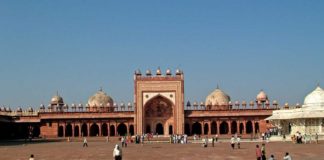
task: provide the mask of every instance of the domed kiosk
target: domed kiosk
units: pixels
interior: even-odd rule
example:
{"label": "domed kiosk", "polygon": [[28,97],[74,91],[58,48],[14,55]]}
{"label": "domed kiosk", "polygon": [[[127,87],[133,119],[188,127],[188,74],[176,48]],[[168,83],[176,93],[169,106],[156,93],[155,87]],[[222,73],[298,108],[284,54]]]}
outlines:
{"label": "domed kiosk", "polygon": [[213,92],[209,94],[206,98],[205,104],[213,110],[221,110],[230,109],[228,108],[231,98],[230,100],[230,96],[223,91],[217,86],[217,87]]}
{"label": "domed kiosk", "polygon": [[[288,134],[292,135],[298,132],[302,134],[302,135],[306,134],[311,135],[319,134],[324,135],[324,92],[322,88],[318,85],[314,90],[305,97],[303,106],[298,108],[299,104],[293,109],[289,109],[289,107],[285,107],[285,109],[273,111],[273,115],[266,119],[269,120],[282,131],[283,134]],[[288,104],[285,105],[288,106]]]}

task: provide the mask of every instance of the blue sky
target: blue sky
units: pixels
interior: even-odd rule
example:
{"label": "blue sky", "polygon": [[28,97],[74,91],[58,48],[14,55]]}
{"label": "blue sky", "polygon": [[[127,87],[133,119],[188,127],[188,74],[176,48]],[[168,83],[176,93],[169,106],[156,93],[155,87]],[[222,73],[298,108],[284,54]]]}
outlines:
{"label": "blue sky", "polygon": [[291,104],[302,103],[304,96],[315,88],[317,83],[324,84],[324,1],[263,1],[192,1],[188,0],[180,1],[167,0],[163,1],[41,1],[9,1],[2,0],[0,6],[0,105],[15,107],[39,106],[40,103],[48,104],[51,97],[58,91],[67,103],[86,103],[89,96],[93,95],[101,86],[117,102],[127,102],[133,100],[133,74],[136,69],[141,69],[143,73],[147,69],[155,70],[160,66],[164,73],[167,68],[174,70],[179,67],[185,72],[185,100],[198,101],[204,100],[207,95],[215,89],[217,85],[231,96],[233,101],[252,100],[261,89],[265,90],[271,100],[277,99],[281,104],[287,102]]}

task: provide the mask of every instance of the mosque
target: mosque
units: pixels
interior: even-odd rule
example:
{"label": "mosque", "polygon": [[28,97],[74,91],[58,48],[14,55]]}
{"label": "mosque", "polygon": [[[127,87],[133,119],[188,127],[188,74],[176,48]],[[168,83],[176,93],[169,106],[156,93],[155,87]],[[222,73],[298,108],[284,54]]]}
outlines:
{"label": "mosque", "polygon": [[57,94],[51,98],[49,103],[46,107],[42,104],[36,108],[29,107],[25,111],[20,107],[13,110],[7,107],[1,107],[0,114],[0,138],[23,138],[27,136],[38,137],[71,137],[94,136],[110,136],[131,135],[151,133],[167,136],[172,134],[203,135],[211,135],[230,136],[234,134],[245,136],[256,135],[262,132],[266,132],[269,128],[274,126],[265,118],[272,116],[272,112],[279,109],[278,102],[274,100],[271,105],[266,93],[262,89],[252,101],[238,101],[232,102],[231,97],[218,87],[206,97],[205,102],[190,101],[184,102],[184,72],[178,68],[173,75],[171,70],[167,69],[164,75],[159,67],[153,75],[149,69],[142,75],[140,70],[135,71],[134,76],[134,101],[126,103],[116,103],[113,98],[101,89],[89,98],[87,104],[73,104],[69,105],[65,103],[63,97]]}

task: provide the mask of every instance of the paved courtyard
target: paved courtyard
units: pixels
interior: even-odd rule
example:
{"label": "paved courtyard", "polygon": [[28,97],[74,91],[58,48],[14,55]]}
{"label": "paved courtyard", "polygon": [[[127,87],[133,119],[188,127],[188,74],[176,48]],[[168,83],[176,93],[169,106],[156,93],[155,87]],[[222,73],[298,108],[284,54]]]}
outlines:
{"label": "paved courtyard", "polygon": [[[213,159],[228,160],[232,159],[239,160],[255,159],[255,145],[262,143],[254,142],[243,142],[241,145],[241,149],[232,150],[228,142],[220,142],[215,144],[214,149],[210,143],[208,148],[202,148],[200,144],[196,144],[192,143],[188,144],[178,144],[158,143],[144,144],[143,146],[136,144],[129,144],[128,148],[123,148],[123,160],[163,160],[165,159],[170,160],[176,159],[179,160],[194,160]],[[112,152],[115,142],[106,142],[97,139],[93,140],[89,139],[89,148],[83,148],[80,140],[76,142],[67,142],[63,141],[51,142],[35,142],[26,145],[21,142],[0,142],[0,160],[27,160],[30,154],[34,154],[36,160],[64,160],[62,159],[71,160],[108,160],[112,159]],[[287,150],[291,154],[294,160],[315,160],[324,159],[324,140],[319,144],[293,144],[290,142],[271,142],[266,144],[266,152],[268,157],[273,153],[277,159],[281,159]]]}

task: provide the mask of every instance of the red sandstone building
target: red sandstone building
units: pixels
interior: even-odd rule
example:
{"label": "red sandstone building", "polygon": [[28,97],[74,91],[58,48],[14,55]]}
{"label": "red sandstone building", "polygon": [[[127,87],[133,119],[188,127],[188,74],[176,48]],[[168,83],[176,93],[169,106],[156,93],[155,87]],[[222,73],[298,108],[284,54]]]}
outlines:
{"label": "red sandstone building", "polygon": [[41,105],[38,111],[34,111],[31,107],[24,111],[20,108],[14,111],[9,108],[2,107],[0,113],[0,122],[1,138],[23,138],[31,135],[34,137],[69,137],[92,136],[109,136],[130,135],[148,133],[155,133],[160,135],[183,134],[194,135],[192,134],[207,135],[211,135],[215,134],[226,135],[238,134],[243,136],[257,134],[261,132],[265,132],[271,125],[263,119],[271,116],[273,110],[277,108],[277,104],[276,100],[271,107],[267,95],[262,91],[258,94],[256,99],[248,103],[245,101],[232,103],[230,97],[223,91],[218,88],[208,95],[205,102],[184,102],[184,75],[182,71],[178,69],[173,76],[169,68],[163,76],[159,68],[154,76],[149,69],[143,76],[139,70],[134,73],[134,102],[125,104],[124,103],[118,104],[101,89],[96,93],[90,97],[86,105],[78,104],[67,105],[58,94],[53,97],[47,107]]}

